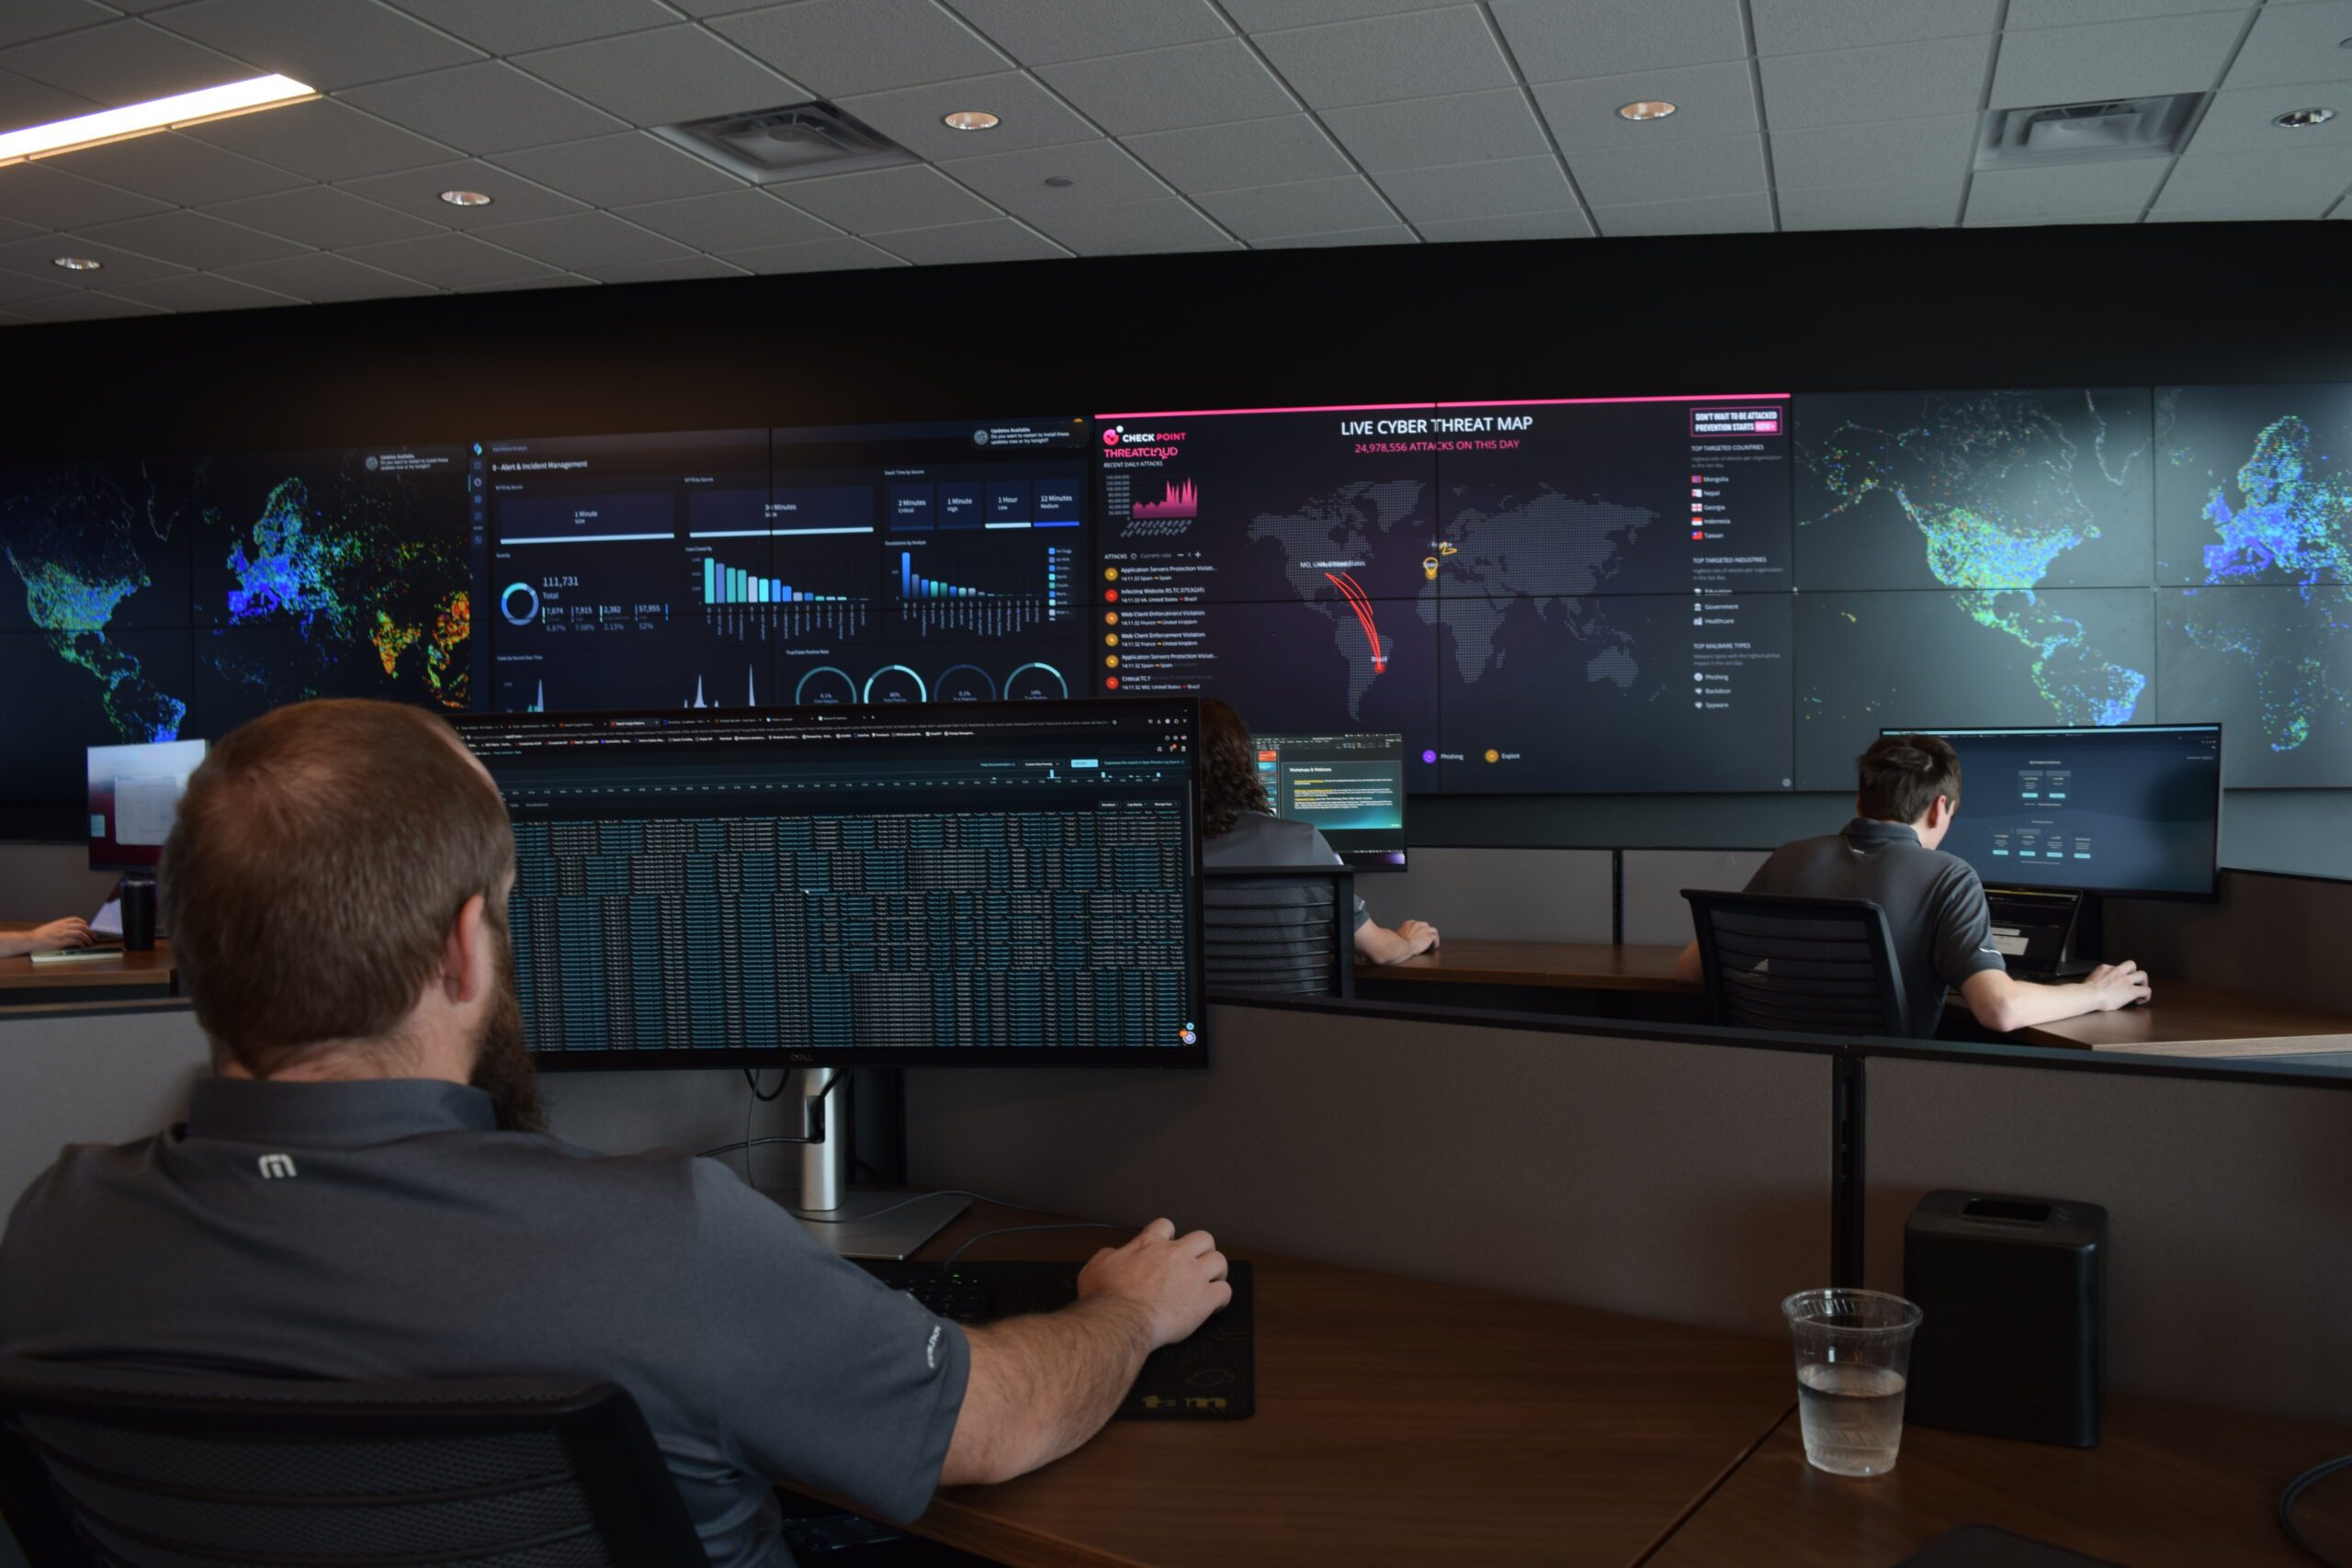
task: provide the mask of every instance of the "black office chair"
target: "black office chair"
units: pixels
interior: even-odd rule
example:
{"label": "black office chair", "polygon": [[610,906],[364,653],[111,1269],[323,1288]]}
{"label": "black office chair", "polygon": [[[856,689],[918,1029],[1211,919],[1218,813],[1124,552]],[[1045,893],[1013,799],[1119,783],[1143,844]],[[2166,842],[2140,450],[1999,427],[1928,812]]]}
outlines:
{"label": "black office chair", "polygon": [[299,1564],[305,1568],[628,1568],[708,1562],[641,1414],[625,1389],[591,1379],[550,1377],[364,1383],[186,1376],[0,1357],[0,1512],[36,1568],[208,1568],[214,1564]]}
{"label": "black office chair", "polygon": [[1354,990],[1354,902],[1352,869],[1337,867],[1213,868],[1204,871],[1204,955],[1207,988],[1212,995],[1353,998]]}
{"label": "black office chair", "polygon": [[1713,1020],[1723,1025],[1797,1032],[1903,1036],[1910,1032],[1902,978],[1883,909],[1868,901],[1687,890]]}

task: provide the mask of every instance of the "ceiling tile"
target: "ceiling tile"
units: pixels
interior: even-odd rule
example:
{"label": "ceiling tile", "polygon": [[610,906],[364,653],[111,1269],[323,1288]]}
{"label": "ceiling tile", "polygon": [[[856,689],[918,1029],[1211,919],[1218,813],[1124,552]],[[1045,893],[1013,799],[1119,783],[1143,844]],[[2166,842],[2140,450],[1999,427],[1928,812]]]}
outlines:
{"label": "ceiling tile", "polygon": [[[2260,0],[2011,0],[2006,25],[2011,30],[2128,20],[2202,12],[2249,9]],[[2298,5],[2301,0],[2278,0],[2281,5]]]}
{"label": "ceiling tile", "polygon": [[2192,153],[2178,159],[2156,202],[2156,211],[2188,209],[2241,213],[2249,217],[2317,217],[2352,186],[2352,155],[2337,146],[2261,153]]}
{"label": "ceiling tile", "polygon": [[1689,200],[1764,190],[1767,186],[1762,137],[1748,135],[1698,141],[1662,142],[1651,147],[1619,147],[1581,151],[1569,157],[1569,168],[1588,203],[1594,207]]}
{"label": "ceiling tile", "polygon": [[[1023,73],[1012,72],[842,98],[840,106],[924,159],[935,161],[1096,139],[1100,130]],[[1000,116],[1001,124],[983,132],[959,131],[942,123],[946,113],[967,108],[984,109]]]}
{"label": "ceiling tile", "polygon": [[2300,222],[2311,220],[2312,216],[2308,209],[2278,199],[2267,203],[2229,208],[2188,208],[2154,210],[2141,220],[2148,224],[2188,223],[2241,223],[2266,221]]}
{"label": "ceiling tile", "polygon": [[248,62],[260,71],[284,73],[325,92],[480,60],[480,51],[375,0],[196,0],[155,14],[154,24]]}
{"label": "ceiling tile", "polygon": [[1012,56],[1031,66],[1123,53],[1228,36],[1230,30],[1206,0],[1119,0],[1114,6],[1100,0],[947,0],[955,10]]}
{"label": "ceiling tile", "polygon": [[317,303],[431,293],[428,287],[331,254],[311,254],[226,269],[227,276]]}
{"label": "ceiling tile", "polygon": [[530,290],[540,291],[563,288],[601,287],[597,280],[565,273],[555,273],[544,278],[517,280],[482,285],[457,291],[469,294]]}
{"label": "ceiling tile", "polygon": [[1977,135],[1977,117],[1972,114],[1796,130],[1773,130],[1770,140],[1774,183],[1781,190],[1942,178],[1954,186],[1972,165]]}
{"label": "ceiling tile", "polygon": [[311,186],[208,208],[214,216],[312,248],[334,250],[444,231],[439,224],[389,209],[334,186]]}
{"label": "ceiling tile", "polygon": [[192,128],[187,135],[321,181],[345,181],[447,161],[459,155],[455,149],[424,138],[336,101],[323,99]]}
{"label": "ceiling tile", "polygon": [[1773,226],[1770,198],[1762,192],[1629,206],[1594,209],[1594,219],[1603,234],[1615,237],[1709,234],[1770,231]]}
{"label": "ceiling tile", "polygon": [[9,312],[40,321],[51,322],[166,313],[159,307],[145,305],[89,290],[11,304]]}
{"label": "ceiling tile", "polygon": [[93,238],[186,267],[210,270],[296,254],[302,248],[288,242],[194,211],[178,210],[143,216],[86,231]]}
{"label": "ceiling tile", "polygon": [[1778,199],[1781,225],[1784,231],[1828,231],[1951,226],[1958,210],[1962,186],[1960,170],[1942,179],[1860,183],[1827,188],[1781,189]]}
{"label": "ceiling tile", "polygon": [[2206,90],[2219,80],[2245,26],[2244,14],[2224,12],[2011,32],[2003,39],[1992,90],[1991,107],[2001,107]]}
{"label": "ceiling tile", "polygon": [[100,106],[82,96],[0,70],[0,130],[16,130],[93,112]]}
{"label": "ceiling tile", "polygon": [[[505,170],[476,160],[437,165],[345,183],[351,193],[443,228],[472,230],[581,211],[581,202]],[[480,192],[493,198],[487,207],[460,208],[439,199],[442,192],[454,189]]]}
{"label": "ceiling tile", "polygon": [[1743,59],[1748,51],[1737,0],[1496,0],[1491,8],[1521,73],[1530,83],[1616,74]]}
{"label": "ceiling tile", "polygon": [[1548,155],[1487,162],[1452,167],[1392,172],[1379,176],[1376,183],[1408,220],[1417,226],[1426,222],[1556,211],[1577,207],[1577,197],[1556,158]]}
{"label": "ceiling tile", "polygon": [[[2227,89],[2215,94],[2188,148],[2194,153],[2285,151],[2318,147],[2352,145],[2352,94],[2332,93],[2305,85]],[[2289,130],[2274,123],[2277,117],[2290,111],[2331,102],[2342,111],[2324,125]]]}
{"label": "ceiling tile", "polygon": [[1366,107],[1329,109],[1320,118],[1363,168],[1375,173],[1532,155],[1551,151],[1544,131],[1521,88],[1515,87]]}
{"label": "ceiling tile", "polygon": [[142,21],[124,19],[0,51],[0,68],[107,106],[119,106],[248,78],[256,73],[249,65]]}
{"label": "ceiling tile", "polygon": [[0,219],[0,241],[32,237],[43,231],[33,225],[17,222],[6,219]]}
{"label": "ceiling tile", "polygon": [[459,289],[554,276],[559,269],[518,254],[470,234],[446,232],[358,247],[345,253],[353,260],[440,288]]}
{"label": "ceiling tile", "polygon": [[1097,208],[1078,209],[1030,220],[1050,237],[1081,255],[1110,255],[1241,248],[1238,243],[1188,203],[1173,197]]}
{"label": "ceiling tile", "polygon": [[92,0],[11,0],[5,9],[0,9],[0,46],[15,44],[118,18],[117,12]]}
{"label": "ceiling tile", "polygon": [[2325,4],[2266,6],[2239,51],[2223,85],[2229,88],[2352,80],[2352,48],[2343,47],[2343,39],[2352,39],[2352,0],[2334,0]]}
{"label": "ceiling tile", "polygon": [[1276,116],[1295,112],[1298,104],[1246,44],[1231,39],[1042,68],[1037,73],[1106,131],[1118,136]]}
{"label": "ceiling tile", "polygon": [[1574,239],[1589,238],[1596,232],[1581,210],[1571,210],[1476,218],[1423,223],[1419,226],[1424,238],[1431,243]]}
{"label": "ceiling tile", "polygon": [[1224,0],[1224,11],[1241,28],[1255,32],[1432,8],[1447,0]]}
{"label": "ceiling tile", "polygon": [[[1572,152],[1586,147],[1633,146],[1758,131],[1760,124],[1750,66],[1745,61],[1535,85],[1532,90],[1561,149]],[[1676,104],[1676,112],[1663,118],[1639,122],[1625,119],[1615,111],[1624,104],[1657,98]]]}
{"label": "ceiling tile", "polygon": [[829,98],[1005,71],[1013,63],[933,0],[802,0],[798,3],[723,18],[710,25],[768,63]]}
{"label": "ceiling tile", "polygon": [[648,127],[773,107],[807,99],[808,91],[699,27],[682,25],[654,31],[632,33],[519,56],[512,63],[635,125]]}
{"label": "ceiling tile", "polygon": [[484,240],[552,265],[602,279],[609,269],[669,259],[689,253],[684,245],[600,210],[503,225],[479,231]]}
{"label": "ceiling tile", "polygon": [[85,292],[60,282],[25,273],[0,270],[0,305],[14,309],[17,302],[55,296]]}
{"label": "ceiling tile", "polygon": [[346,102],[472,154],[481,155],[558,142],[624,129],[622,122],[546,85],[503,62],[487,62],[356,88],[341,96]]}
{"label": "ceiling tile", "polygon": [[1251,243],[1251,248],[1261,250],[1360,247],[1419,243],[1419,236],[1412,230],[1400,224],[1392,224],[1374,228],[1345,231],[1327,231],[1283,236]]}
{"label": "ceiling tile", "polygon": [[805,243],[832,236],[831,228],[760,188],[741,187],[730,191],[625,208],[618,215],[700,251],[718,253]]}
{"label": "ceiling tile", "polygon": [[302,177],[177,133],[163,132],[87,149],[71,155],[75,174],[173,205],[199,206],[290,188],[305,183]]}
{"label": "ceiling tile", "polygon": [[1463,93],[1514,85],[1513,73],[1476,7],[1455,7],[1257,35],[1256,42],[1275,68],[1311,107],[1329,108]]}
{"label": "ceiling tile", "polygon": [[[78,291],[162,278],[187,270],[180,265],[78,234],[51,234],[0,244],[0,269]],[[103,263],[100,271],[72,273],[56,267],[53,260],[62,254],[85,257]]]}
{"label": "ceiling tile", "polygon": [[1766,55],[1838,50],[1995,32],[2000,25],[2003,0],[1750,0],[1758,53]]}
{"label": "ceiling tile", "polygon": [[781,274],[901,266],[909,265],[899,258],[857,239],[842,237],[797,244],[765,247],[729,254],[724,259],[759,274]]}
{"label": "ceiling tile", "polygon": [[[1989,228],[2030,226],[2048,227],[2091,225],[2135,224],[2142,220],[2140,213],[2129,213],[2092,215],[2080,215],[2068,218],[2064,225],[2053,225],[2039,223],[2034,220],[1991,223],[1970,226]],[[2150,220],[2162,220],[2153,217]]]}
{"label": "ceiling tile", "polygon": [[742,182],[702,159],[684,152],[646,131],[632,131],[503,154],[493,161],[500,166],[596,207],[616,207],[741,188]]}
{"label": "ceiling tile", "polygon": [[1759,65],[1768,120],[1774,131],[1977,112],[1995,39],[1967,37],[1762,59]]}
{"label": "ceiling tile", "polygon": [[1126,137],[1124,144],[1173,186],[1187,193],[1268,183],[1286,183],[1350,172],[1347,161],[1314,120],[1301,114]]}
{"label": "ceiling tile", "polygon": [[749,276],[747,269],[709,255],[693,254],[654,262],[615,266],[606,270],[600,281],[609,284],[656,282]]}
{"label": "ceiling tile", "polygon": [[775,4],[777,0],[666,0],[672,8],[695,17],[706,18],[766,8]]}
{"label": "ceiling tile", "polygon": [[2073,222],[2086,214],[2139,213],[2146,208],[2170,167],[2170,159],[2155,157],[2035,168],[1977,172],[1971,185],[1966,220],[1970,225],[2020,221]]}
{"label": "ceiling tile", "polygon": [[1397,216],[1379,194],[1360,175],[1204,194],[1195,202],[1238,238],[1253,244],[1298,235],[1382,229],[1394,225]]}
{"label": "ceiling tile", "polygon": [[300,303],[294,297],[258,288],[227,277],[203,273],[189,273],[150,282],[115,287],[107,291],[117,297],[160,309],[181,312],[199,312]]}
{"label": "ceiling tile", "polygon": [[12,166],[0,180],[0,217],[45,230],[61,230],[109,221],[162,209],[162,203],[66,173],[63,166],[74,155],[67,154],[62,158]]}
{"label": "ceiling tile", "polygon": [[981,220],[1000,215],[995,209],[929,167],[907,166],[792,182],[778,194],[791,204],[854,234]]}
{"label": "ceiling tile", "polygon": [[[957,160],[940,166],[942,171],[986,198],[1025,220],[1039,220],[1074,209],[1093,209],[1168,197],[1170,189],[1145,165],[1115,142],[1099,140],[1091,142]],[[1044,182],[1057,178],[1073,182],[1066,186],[1050,186]]]}
{"label": "ceiling tile", "polygon": [[872,243],[918,265],[1035,260],[1066,257],[1069,253],[1011,219],[1001,218],[981,221],[873,235]]}
{"label": "ceiling tile", "polygon": [[498,0],[492,5],[480,0],[395,0],[402,9],[493,54],[504,56],[674,23],[677,14],[655,0]]}

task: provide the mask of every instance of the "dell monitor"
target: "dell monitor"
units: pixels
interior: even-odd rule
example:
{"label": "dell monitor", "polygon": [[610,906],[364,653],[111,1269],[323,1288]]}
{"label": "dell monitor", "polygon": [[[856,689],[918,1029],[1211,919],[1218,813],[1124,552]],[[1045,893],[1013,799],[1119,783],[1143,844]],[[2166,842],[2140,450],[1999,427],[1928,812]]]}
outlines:
{"label": "dell monitor", "polygon": [[140,744],[95,746],[85,749],[90,868],[99,871],[143,871],[157,866],[187,779],[205,755],[206,741],[197,739]]}
{"label": "dell monitor", "polygon": [[2141,897],[2210,898],[2215,896],[2221,789],[2221,728],[2219,724],[2064,728],[1889,729],[1884,734],[1927,733],[1942,737],[1956,750],[1962,766],[1962,801],[1942,848],[1967,862],[1989,886]]}
{"label": "dell monitor", "polygon": [[1380,733],[1258,735],[1252,742],[1260,778],[1274,815],[1315,826],[1347,865],[1363,871],[1406,869],[1404,736],[1397,732]]}

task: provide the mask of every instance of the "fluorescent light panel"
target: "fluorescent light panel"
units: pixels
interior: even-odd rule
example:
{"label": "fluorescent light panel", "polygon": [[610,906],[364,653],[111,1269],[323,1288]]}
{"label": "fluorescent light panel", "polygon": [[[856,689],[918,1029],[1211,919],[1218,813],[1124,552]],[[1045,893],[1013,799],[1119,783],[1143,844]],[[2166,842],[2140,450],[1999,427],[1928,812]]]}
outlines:
{"label": "fluorescent light panel", "polygon": [[282,75],[271,74],[0,134],[0,164],[12,164],[318,97],[313,87]]}

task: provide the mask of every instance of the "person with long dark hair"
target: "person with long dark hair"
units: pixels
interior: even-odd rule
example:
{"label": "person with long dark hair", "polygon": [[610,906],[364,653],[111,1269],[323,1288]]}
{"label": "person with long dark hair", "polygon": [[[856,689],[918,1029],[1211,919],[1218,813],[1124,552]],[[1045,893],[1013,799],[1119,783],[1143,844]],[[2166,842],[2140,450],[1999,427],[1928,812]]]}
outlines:
{"label": "person with long dark hair", "polygon": [[[1201,761],[1205,864],[1210,867],[1249,868],[1344,863],[1313,825],[1275,817],[1259,775],[1250,730],[1236,710],[1217,698],[1202,701]],[[1354,948],[1359,957],[1373,964],[1390,964],[1438,947],[1441,934],[1429,923],[1408,919],[1393,931],[1373,921],[1362,897],[1355,899]]]}

